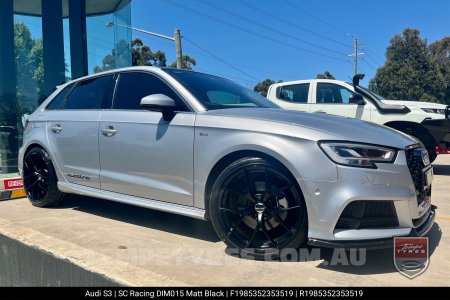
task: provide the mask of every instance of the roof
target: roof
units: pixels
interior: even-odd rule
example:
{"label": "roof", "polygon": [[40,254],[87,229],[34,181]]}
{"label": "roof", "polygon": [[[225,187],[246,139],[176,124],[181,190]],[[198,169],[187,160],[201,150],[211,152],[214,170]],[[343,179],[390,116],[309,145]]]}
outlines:
{"label": "roof", "polygon": [[[121,9],[127,5],[132,1],[130,0],[86,0],[86,15],[88,16],[103,15],[111,13]],[[38,16],[42,16],[41,0],[14,0],[14,13],[21,15]],[[68,1],[62,1],[63,18],[67,18],[69,15]]]}

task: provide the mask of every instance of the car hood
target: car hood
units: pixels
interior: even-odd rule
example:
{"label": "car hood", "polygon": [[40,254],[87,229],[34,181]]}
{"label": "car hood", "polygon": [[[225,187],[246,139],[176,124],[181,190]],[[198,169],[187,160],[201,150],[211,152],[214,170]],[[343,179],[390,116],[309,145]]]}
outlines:
{"label": "car hood", "polygon": [[437,103],[427,102],[414,101],[396,100],[381,100],[383,103],[388,104],[398,105],[411,106],[415,106],[421,108],[428,108],[445,109],[446,105]]}
{"label": "car hood", "polygon": [[[268,121],[278,123],[288,124],[307,129],[309,131],[315,131],[323,133],[330,139],[367,143],[390,146],[402,149],[409,145],[417,143],[417,140],[405,134],[391,128],[373,123],[367,122],[352,118],[348,118],[337,116],[307,113],[298,111],[280,109],[258,108],[229,108],[231,109],[212,110],[207,112],[208,115],[232,117],[242,118],[249,122],[252,119]],[[270,132],[270,126],[266,126],[260,129],[262,131]],[[320,134],[321,137],[316,137],[317,139],[323,138],[324,134]]]}

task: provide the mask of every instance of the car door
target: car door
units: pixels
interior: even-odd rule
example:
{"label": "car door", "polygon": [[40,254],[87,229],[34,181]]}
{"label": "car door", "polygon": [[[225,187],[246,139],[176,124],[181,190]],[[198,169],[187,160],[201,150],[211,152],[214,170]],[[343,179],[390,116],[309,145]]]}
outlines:
{"label": "car door", "polygon": [[[101,117],[99,138],[101,171],[100,176],[102,190],[179,204],[193,206],[193,150],[195,113],[189,112],[176,92],[158,76],[150,73],[142,72],[123,72],[119,76],[112,109],[104,112]],[[179,111],[171,121],[164,120],[161,113],[140,109],[140,102],[142,98],[152,94],[163,94],[170,97],[177,102]]]}
{"label": "car door", "polygon": [[270,99],[275,103],[281,107],[285,109],[297,110],[301,111],[310,112],[310,96],[309,98],[310,90],[310,83],[305,82],[303,83],[299,83],[287,85],[283,85],[276,88],[276,99]]}
{"label": "car door", "polygon": [[314,90],[312,94],[314,95],[311,107],[311,112],[329,114],[360,119],[370,121],[370,113],[372,105],[368,100],[365,105],[358,105],[353,103],[349,103],[349,97],[355,93],[345,86],[330,82],[316,82]]}
{"label": "car door", "polygon": [[68,89],[64,90],[52,101],[47,109],[47,128],[49,144],[53,156],[67,181],[73,183],[96,188],[100,188],[100,181],[99,177],[100,169],[98,139],[99,120],[103,108],[109,106],[111,102],[113,75],[109,75],[89,79],[78,82],[72,90]]}

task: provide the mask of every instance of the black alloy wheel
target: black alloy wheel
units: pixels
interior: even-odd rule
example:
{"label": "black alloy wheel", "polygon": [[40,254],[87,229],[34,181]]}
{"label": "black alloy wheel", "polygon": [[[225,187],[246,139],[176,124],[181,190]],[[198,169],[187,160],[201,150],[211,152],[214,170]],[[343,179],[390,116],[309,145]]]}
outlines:
{"label": "black alloy wheel", "polygon": [[244,158],[230,165],[220,174],[213,187],[211,195],[210,215],[216,232],[227,245],[232,248],[237,248],[244,251],[258,259],[262,259],[266,257],[276,257],[280,250],[286,248],[297,248],[305,242],[307,234],[307,216],[305,202],[296,182],[288,170],[280,165],[261,158]]}
{"label": "black alloy wheel", "polygon": [[41,148],[37,147],[27,152],[24,158],[23,165],[23,175],[24,187],[28,198],[33,205],[40,207],[52,206],[57,205],[62,201],[64,194],[59,191],[57,187],[57,177],[52,163],[46,151]]}

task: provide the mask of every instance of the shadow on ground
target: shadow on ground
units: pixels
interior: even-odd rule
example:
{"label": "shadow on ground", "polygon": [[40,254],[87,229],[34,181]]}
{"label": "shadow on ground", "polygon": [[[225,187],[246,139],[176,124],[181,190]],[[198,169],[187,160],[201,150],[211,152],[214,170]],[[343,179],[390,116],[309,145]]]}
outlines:
{"label": "shadow on ground", "polygon": [[[221,242],[214,230],[211,223],[182,216],[134,206],[110,201],[87,197],[72,195],[67,195],[63,204],[56,209],[65,209],[69,208],[98,216],[149,228],[211,242]],[[365,252],[365,261],[361,255],[364,255],[360,250],[352,252],[340,250],[336,251],[332,249],[307,246],[299,250],[306,255],[298,254],[300,258],[299,264],[306,261],[313,261],[322,262],[316,267],[338,272],[361,275],[372,274],[379,274],[397,272],[393,263],[393,249],[369,250]],[[435,223],[428,234],[429,241],[430,257],[439,244],[441,239],[442,234],[439,225]],[[238,258],[239,256],[234,249],[226,248],[225,253],[238,259],[254,259],[250,256],[243,257]],[[347,264],[346,261],[351,262],[352,260],[360,262],[356,264]],[[283,261],[289,262],[295,260],[290,257]],[[274,263],[280,262],[280,260],[270,260]],[[333,263],[337,258],[338,264]]]}
{"label": "shadow on ground", "polygon": [[212,242],[219,242],[220,240],[216,234],[210,222],[195,219],[145,208],[94,198],[75,195],[67,195],[62,205],[53,209],[64,209],[71,208],[76,210],[106,218],[128,223],[143,227],[151,228],[157,230],[185,236]]}

